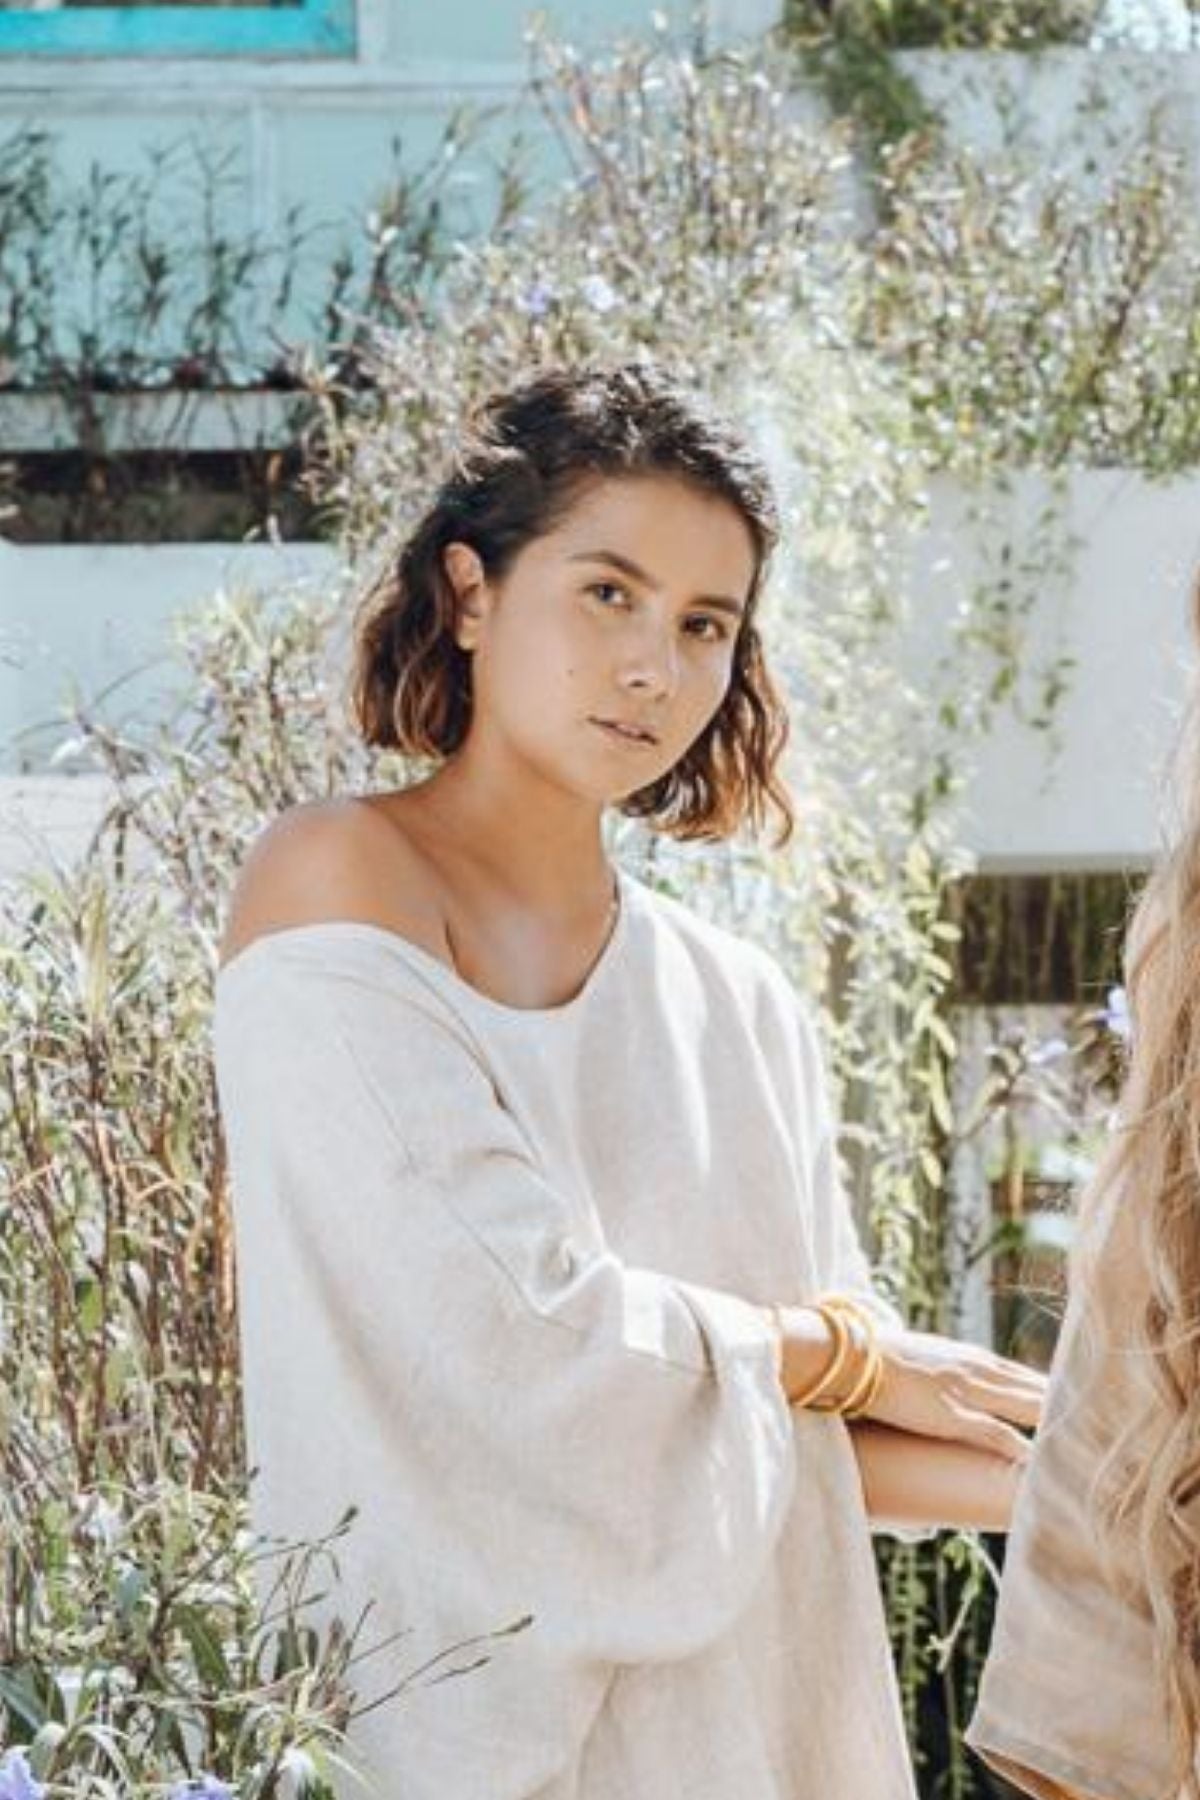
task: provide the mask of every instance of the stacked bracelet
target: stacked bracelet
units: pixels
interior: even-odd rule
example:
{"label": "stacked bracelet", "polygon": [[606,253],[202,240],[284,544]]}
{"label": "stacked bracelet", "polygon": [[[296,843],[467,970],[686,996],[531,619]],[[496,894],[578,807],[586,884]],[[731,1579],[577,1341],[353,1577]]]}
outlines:
{"label": "stacked bracelet", "polygon": [[790,1404],[820,1410],[835,1410],[837,1402],[828,1399],[829,1391],[840,1379],[854,1348],[848,1324],[837,1311],[819,1301],[814,1304],[831,1335],[833,1350],[831,1358],[815,1381],[806,1389],[790,1397]]}
{"label": "stacked bracelet", "polygon": [[[829,1295],[812,1302],[812,1308],[820,1314],[830,1333],[833,1347],[830,1360],[815,1381],[805,1390],[790,1397],[790,1404],[821,1412],[837,1413],[849,1419],[860,1417],[873,1404],[883,1377],[884,1364],[871,1314],[849,1296]],[[862,1359],[848,1392],[839,1398],[836,1392],[840,1379],[856,1352]],[[781,1351],[784,1336],[781,1312],[777,1305],[772,1307],[780,1333]],[[862,1344],[858,1340],[855,1327],[862,1332]]]}
{"label": "stacked bracelet", "polygon": [[874,1320],[862,1305],[848,1296],[834,1295],[827,1297],[824,1303],[827,1307],[845,1314],[862,1328],[865,1340],[864,1360],[858,1379],[839,1407],[842,1416],[850,1420],[860,1417],[869,1410],[877,1395],[884,1374],[884,1359],[878,1343]]}

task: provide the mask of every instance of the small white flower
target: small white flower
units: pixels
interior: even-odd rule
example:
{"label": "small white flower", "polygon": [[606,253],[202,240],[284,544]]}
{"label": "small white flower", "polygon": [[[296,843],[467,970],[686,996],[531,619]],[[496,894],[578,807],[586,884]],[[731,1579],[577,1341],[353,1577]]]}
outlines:
{"label": "small white flower", "polygon": [[81,1497],[79,1504],[81,1519],[81,1529],[84,1535],[110,1549],[119,1543],[125,1534],[125,1523],[121,1511],[100,1494],[90,1493]]}
{"label": "small white flower", "polygon": [[1126,991],[1122,986],[1109,988],[1104,1016],[1105,1022],[1112,1033],[1123,1040],[1128,1041],[1131,1035],[1131,1021]]}
{"label": "small white flower", "polygon": [[1077,1185],[1085,1184],[1094,1173],[1095,1161],[1079,1150],[1065,1144],[1048,1144],[1041,1149],[1037,1162],[1037,1171],[1040,1178],[1049,1182]]}
{"label": "small white flower", "polygon": [[589,305],[598,312],[605,313],[611,310],[618,304],[618,295],[606,278],[599,274],[593,274],[584,278],[580,285],[581,293]]}

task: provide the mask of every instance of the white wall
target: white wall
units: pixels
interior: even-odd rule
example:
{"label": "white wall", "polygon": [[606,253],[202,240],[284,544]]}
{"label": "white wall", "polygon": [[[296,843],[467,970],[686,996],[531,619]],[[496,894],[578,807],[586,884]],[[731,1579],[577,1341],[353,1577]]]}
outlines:
{"label": "white wall", "polygon": [[1015,148],[1052,180],[1069,179],[1072,190],[1081,194],[1102,188],[1128,161],[1130,145],[1144,141],[1151,118],[1162,143],[1179,150],[1195,184],[1200,184],[1200,51],[1146,51],[1116,48],[1093,51],[1058,46],[1038,53],[922,50],[901,52],[899,63],[941,115],[952,140],[974,146],[1002,165],[1005,154]]}
{"label": "white wall", "polygon": [[[1063,651],[1075,661],[1051,736],[1031,729],[1006,712],[984,746],[980,770],[967,798],[962,837],[992,868],[1018,869],[1122,866],[1151,857],[1159,845],[1160,781],[1174,736],[1193,660],[1189,621],[1191,587],[1200,574],[1200,476],[1156,484],[1121,471],[1079,471],[1070,480],[1063,521],[1078,543],[1065,585],[1049,570],[1038,597],[1023,665],[1028,669]],[[916,617],[908,667],[919,676],[923,662],[946,654],[949,617],[976,569],[975,540],[962,528],[963,501],[948,482],[935,492],[932,525],[915,564]],[[1011,519],[1017,543],[1047,499],[1043,481],[1030,476],[1015,483]]]}
{"label": "white wall", "polygon": [[102,711],[114,723],[162,712],[181,679],[170,661],[169,624],[178,611],[204,600],[222,586],[266,589],[294,581],[316,580],[336,566],[336,554],[325,544],[283,546],[222,544],[19,546],[0,540],[0,768],[7,773],[48,771],[54,748],[71,735],[63,715],[72,679],[93,698],[115,683]]}

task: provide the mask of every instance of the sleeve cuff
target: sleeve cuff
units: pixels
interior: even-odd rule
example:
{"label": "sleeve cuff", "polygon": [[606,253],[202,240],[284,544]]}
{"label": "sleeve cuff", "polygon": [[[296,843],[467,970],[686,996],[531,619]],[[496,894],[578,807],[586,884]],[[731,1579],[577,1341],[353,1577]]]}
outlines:
{"label": "sleeve cuff", "polygon": [[1133,1785],[1125,1775],[1106,1768],[1101,1775],[1053,1749],[1013,1733],[978,1711],[964,1734],[964,1741],[979,1758],[1016,1788],[1038,1800],[1147,1800],[1151,1791],[1144,1776]]}

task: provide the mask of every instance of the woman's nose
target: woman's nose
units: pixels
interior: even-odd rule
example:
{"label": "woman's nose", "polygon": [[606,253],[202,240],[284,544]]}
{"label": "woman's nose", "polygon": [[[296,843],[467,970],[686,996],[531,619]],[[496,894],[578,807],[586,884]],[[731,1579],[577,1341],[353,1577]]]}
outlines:
{"label": "woman's nose", "polygon": [[675,692],[679,677],[679,650],[672,631],[654,627],[642,628],[627,648],[622,672],[624,685],[669,697]]}

